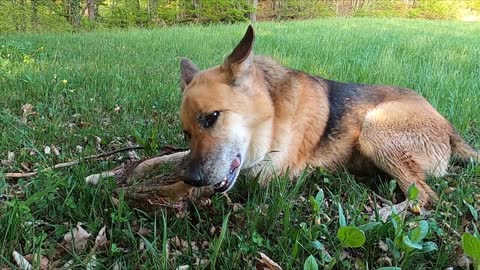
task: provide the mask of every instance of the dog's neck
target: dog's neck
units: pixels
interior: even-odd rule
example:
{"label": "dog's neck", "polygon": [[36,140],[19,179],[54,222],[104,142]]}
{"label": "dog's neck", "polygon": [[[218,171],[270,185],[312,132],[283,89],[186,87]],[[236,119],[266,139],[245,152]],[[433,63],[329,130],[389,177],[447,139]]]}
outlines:
{"label": "dog's neck", "polygon": [[[277,169],[285,169],[290,166],[299,167],[316,151],[320,137],[325,128],[328,117],[329,109],[327,98],[327,83],[323,79],[314,77],[299,71],[289,69],[266,57],[255,56],[255,70],[256,82],[263,84],[258,87],[261,91],[266,91],[273,106],[273,115],[270,123],[265,123],[257,129],[259,134],[251,137],[257,149],[261,149]],[[300,114],[303,117],[295,117]],[[262,138],[260,142],[258,138]]]}

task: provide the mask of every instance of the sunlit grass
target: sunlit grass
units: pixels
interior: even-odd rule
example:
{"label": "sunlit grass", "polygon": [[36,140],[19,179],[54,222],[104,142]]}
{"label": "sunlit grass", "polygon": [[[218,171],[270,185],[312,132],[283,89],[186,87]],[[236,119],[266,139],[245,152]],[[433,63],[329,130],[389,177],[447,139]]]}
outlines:
{"label": "sunlit grass", "polygon": [[[177,110],[180,101],[178,65],[180,57],[189,57],[201,68],[219,64],[243,35],[247,24],[164,28],[156,30],[138,30],[73,34],[18,35],[0,36],[0,128],[0,159],[6,159],[8,151],[16,153],[11,170],[21,169],[21,162],[33,167],[42,166],[93,153],[133,141],[151,143],[144,155],[154,155],[158,146],[169,145],[184,146]],[[24,187],[25,199],[0,204],[0,266],[12,263],[11,252],[50,254],[72,223],[83,222],[87,230],[94,235],[106,224],[110,242],[130,251],[104,250],[97,256],[102,267],[111,267],[116,263],[124,270],[143,264],[147,270],[195,263],[195,256],[215,262],[218,269],[253,269],[260,250],[287,269],[303,267],[304,260],[312,253],[319,258],[319,252],[310,246],[313,240],[320,240],[332,256],[341,256],[335,235],[338,224],[336,202],[341,202],[349,220],[359,225],[368,221],[364,206],[374,199],[373,191],[390,200],[401,194],[398,190],[389,191],[389,181],[366,186],[357,182],[351,175],[316,172],[293,184],[281,177],[267,188],[260,187],[253,179],[243,179],[231,195],[233,201],[244,205],[243,213],[235,215],[224,197],[213,197],[214,209],[193,208],[188,218],[177,218],[170,214],[147,215],[123,204],[115,206],[111,199],[112,183],[107,181],[96,187],[89,186],[82,180],[86,175],[113,167],[112,162],[90,162],[63,171],[44,173],[35,178],[7,183],[0,178],[0,192],[17,183]],[[473,145],[480,146],[479,126],[480,112],[480,25],[458,22],[387,19],[329,19],[313,21],[280,23],[260,23],[255,26],[257,37],[255,53],[270,55],[290,67],[340,81],[395,85],[414,89],[426,97]],[[438,223],[446,235],[431,232],[428,236],[440,246],[438,251],[417,257],[403,266],[442,269],[450,265],[459,242],[453,230],[462,231],[462,221],[472,219],[464,202],[478,206],[479,180],[474,167],[456,171],[457,175],[441,179],[429,179],[430,183],[444,199],[429,222]],[[379,241],[392,236],[389,223],[369,233],[364,247],[349,254],[361,254],[369,269],[377,268],[376,260],[385,255],[378,247]],[[209,241],[210,247],[197,251],[189,248],[174,261],[166,260],[165,240],[177,235],[188,241]],[[316,194],[318,187],[323,189],[327,200],[321,226],[315,226],[307,196]],[[153,229],[145,238],[145,251],[139,251],[140,238],[135,231],[139,225]],[[28,123],[22,121],[22,105],[32,103],[36,114],[27,116]],[[71,254],[64,259],[73,259],[76,265],[84,265],[86,254]],[[52,144],[59,148],[61,156],[43,154],[43,148]],[[24,226],[25,221],[40,221],[42,226]],[[319,239],[310,239],[313,231],[320,231]],[[444,195],[446,187],[452,187],[456,190]],[[354,267],[346,260],[340,267]],[[101,138],[100,147],[95,136]]]}

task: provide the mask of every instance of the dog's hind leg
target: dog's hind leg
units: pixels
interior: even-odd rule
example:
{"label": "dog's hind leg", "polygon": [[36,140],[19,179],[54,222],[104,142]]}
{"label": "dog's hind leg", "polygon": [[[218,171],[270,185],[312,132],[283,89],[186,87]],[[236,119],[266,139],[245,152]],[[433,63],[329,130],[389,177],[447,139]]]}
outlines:
{"label": "dog's hind leg", "polygon": [[439,176],[446,174],[451,151],[449,139],[448,123],[437,113],[427,112],[431,107],[424,108],[421,103],[415,107],[406,109],[406,105],[399,102],[392,102],[378,107],[366,114],[359,138],[358,144],[360,152],[374,163],[380,169],[397,179],[399,186],[406,195],[411,184],[415,184],[419,191],[418,198],[421,206],[427,206],[438,200],[438,196],[425,181],[428,174]]}

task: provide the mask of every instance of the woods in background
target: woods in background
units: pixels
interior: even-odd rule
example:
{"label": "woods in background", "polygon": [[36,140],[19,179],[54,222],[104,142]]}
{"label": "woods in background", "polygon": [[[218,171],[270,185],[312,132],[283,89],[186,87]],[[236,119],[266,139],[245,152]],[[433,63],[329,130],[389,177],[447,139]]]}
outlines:
{"label": "woods in background", "polygon": [[480,11],[480,0],[331,0],[0,0],[0,33],[13,32],[67,31],[76,30],[90,30],[98,28],[154,27],[184,23],[203,23],[232,22],[250,20],[270,20],[303,19],[319,17],[344,16],[404,17],[435,19],[455,19],[469,17],[477,18]]}

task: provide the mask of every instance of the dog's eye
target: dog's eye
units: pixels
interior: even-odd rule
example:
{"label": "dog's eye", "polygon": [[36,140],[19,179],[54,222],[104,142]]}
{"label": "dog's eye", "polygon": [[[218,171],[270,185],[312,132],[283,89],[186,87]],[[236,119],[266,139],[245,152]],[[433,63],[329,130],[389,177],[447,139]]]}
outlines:
{"label": "dog's eye", "polygon": [[219,111],[215,111],[203,117],[202,116],[201,123],[204,128],[209,128],[213,126],[217,120],[220,114],[220,112]]}

